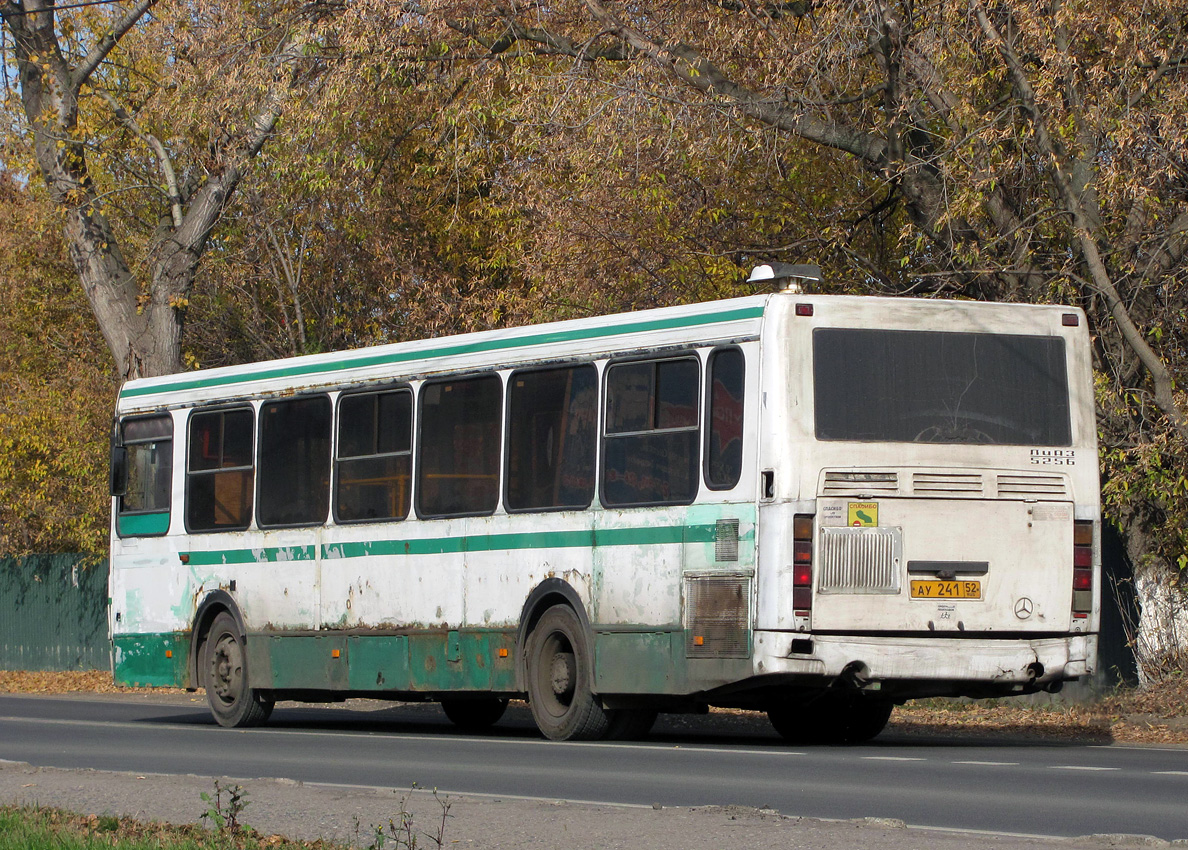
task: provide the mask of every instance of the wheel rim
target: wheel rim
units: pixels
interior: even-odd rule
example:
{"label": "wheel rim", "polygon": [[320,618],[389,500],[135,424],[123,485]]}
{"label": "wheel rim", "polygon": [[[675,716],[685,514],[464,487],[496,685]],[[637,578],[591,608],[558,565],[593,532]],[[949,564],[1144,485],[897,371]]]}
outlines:
{"label": "wheel rim", "polygon": [[227,705],[234,704],[240,695],[243,681],[243,651],[238,641],[231,635],[222,635],[212,648],[209,665],[209,678],[211,690],[220,701]]}
{"label": "wheel rim", "polygon": [[559,633],[553,633],[544,640],[540,651],[539,680],[542,700],[548,713],[555,717],[562,717],[570,710],[576,690],[578,676],[576,656],[567,638]]}

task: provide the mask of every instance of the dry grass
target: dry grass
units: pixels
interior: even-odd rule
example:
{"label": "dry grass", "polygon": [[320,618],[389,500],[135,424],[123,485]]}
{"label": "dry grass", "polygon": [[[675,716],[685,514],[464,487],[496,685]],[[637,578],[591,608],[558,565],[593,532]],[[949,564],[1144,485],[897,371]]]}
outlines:
{"label": "dry grass", "polygon": [[131,688],[114,685],[110,671],[78,671],[56,672],[30,671],[12,671],[0,670],[0,693],[25,693],[56,694],[80,692],[105,693],[185,693],[183,689],[163,688]]}

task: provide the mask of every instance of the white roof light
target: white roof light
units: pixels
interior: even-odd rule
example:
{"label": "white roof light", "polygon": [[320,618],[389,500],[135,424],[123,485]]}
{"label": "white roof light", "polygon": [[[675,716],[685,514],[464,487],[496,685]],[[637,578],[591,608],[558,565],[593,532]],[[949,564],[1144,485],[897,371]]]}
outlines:
{"label": "white roof light", "polygon": [[787,280],[790,289],[794,286],[799,289],[798,283],[802,282],[806,283],[813,282],[819,284],[822,280],[821,270],[818,265],[806,264],[771,263],[755,266],[752,271],[747,283],[774,282],[782,280]]}

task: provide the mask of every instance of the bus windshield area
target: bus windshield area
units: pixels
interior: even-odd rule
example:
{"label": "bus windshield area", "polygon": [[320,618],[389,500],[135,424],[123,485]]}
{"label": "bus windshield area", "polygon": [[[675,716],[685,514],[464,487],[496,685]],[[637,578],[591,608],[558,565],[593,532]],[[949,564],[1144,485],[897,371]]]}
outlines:
{"label": "bus windshield area", "polygon": [[865,329],[819,328],[813,334],[816,436],[822,440],[1049,446],[1071,445],[1070,407],[1064,339],[1051,336]]}

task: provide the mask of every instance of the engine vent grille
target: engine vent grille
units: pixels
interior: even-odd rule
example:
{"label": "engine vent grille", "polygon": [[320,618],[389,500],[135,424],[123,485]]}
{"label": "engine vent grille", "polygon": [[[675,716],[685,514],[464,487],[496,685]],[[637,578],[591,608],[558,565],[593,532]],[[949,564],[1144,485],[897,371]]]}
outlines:
{"label": "engine vent grille", "polygon": [[898,474],[894,472],[846,471],[825,471],[822,495],[859,495],[879,493],[897,493],[899,488]]}
{"label": "engine vent grille", "polygon": [[744,658],[750,656],[750,578],[743,576],[699,576],[686,578],[685,594],[686,602],[686,655],[691,658]]}
{"label": "engine vent grille", "polygon": [[820,574],[818,592],[825,593],[898,593],[900,589],[901,538],[898,528],[843,528],[821,528],[819,562]]}
{"label": "engine vent grille", "polygon": [[1065,477],[1057,475],[999,474],[996,480],[998,498],[1063,498],[1068,496]]}
{"label": "engine vent grille", "polygon": [[975,473],[917,472],[912,475],[912,490],[914,495],[923,496],[973,497],[982,495],[984,488],[982,474]]}

